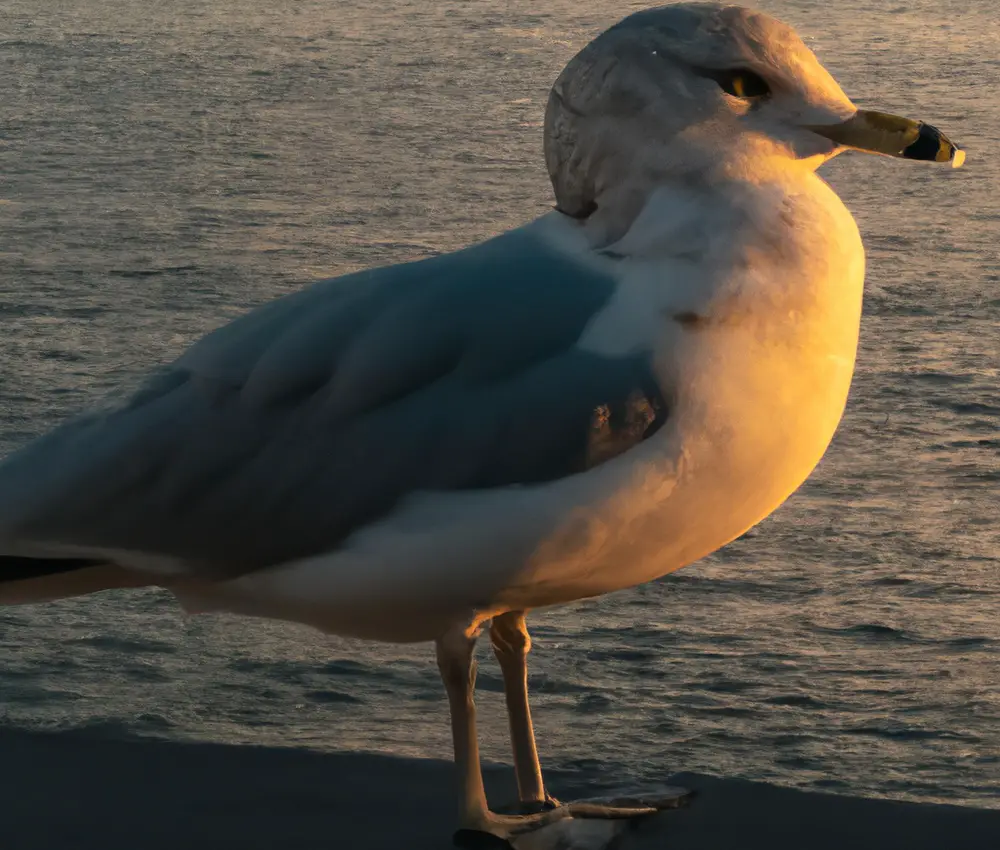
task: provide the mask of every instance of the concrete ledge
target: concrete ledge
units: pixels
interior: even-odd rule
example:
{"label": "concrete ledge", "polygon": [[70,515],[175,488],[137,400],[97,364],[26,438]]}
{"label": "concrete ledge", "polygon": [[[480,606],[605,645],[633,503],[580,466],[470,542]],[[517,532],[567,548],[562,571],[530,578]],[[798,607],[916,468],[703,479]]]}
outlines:
{"label": "concrete ledge", "polygon": [[[4,850],[299,850],[447,850],[453,825],[453,777],[450,763],[358,753],[329,754],[298,750],[99,737],[90,732],[37,733],[0,728],[2,779],[0,846]],[[875,800],[804,792],[747,781],[679,773],[665,780],[700,792],[687,809],[665,812],[638,823],[621,837],[620,850],[957,850],[999,850],[1000,811]],[[555,793],[569,798],[595,792],[587,777],[552,772],[549,781]],[[510,770],[487,769],[488,790],[495,803],[512,797]]]}

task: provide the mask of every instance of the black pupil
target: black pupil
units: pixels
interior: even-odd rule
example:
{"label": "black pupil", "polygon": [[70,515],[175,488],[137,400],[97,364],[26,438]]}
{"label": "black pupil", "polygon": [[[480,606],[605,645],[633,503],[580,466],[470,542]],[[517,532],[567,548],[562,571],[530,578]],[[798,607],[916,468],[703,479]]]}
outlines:
{"label": "black pupil", "polygon": [[767,96],[770,92],[768,84],[757,74],[748,70],[734,70],[719,73],[715,78],[724,91],[733,96],[743,98],[750,98]]}

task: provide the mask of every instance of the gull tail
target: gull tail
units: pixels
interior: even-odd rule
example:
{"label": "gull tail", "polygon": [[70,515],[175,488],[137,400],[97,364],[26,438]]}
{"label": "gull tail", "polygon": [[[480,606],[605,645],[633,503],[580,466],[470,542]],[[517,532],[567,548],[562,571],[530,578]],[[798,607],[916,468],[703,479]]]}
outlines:
{"label": "gull tail", "polygon": [[58,558],[0,555],[0,605],[29,604],[82,595],[113,588],[146,586],[150,582],[134,572],[124,569],[100,559],[73,557]]}

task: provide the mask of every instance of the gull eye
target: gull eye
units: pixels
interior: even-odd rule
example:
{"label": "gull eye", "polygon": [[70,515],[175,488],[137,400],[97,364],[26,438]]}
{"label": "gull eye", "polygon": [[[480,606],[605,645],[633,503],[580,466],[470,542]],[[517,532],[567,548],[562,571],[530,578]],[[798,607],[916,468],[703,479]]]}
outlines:
{"label": "gull eye", "polygon": [[765,80],[757,74],[749,70],[743,69],[736,69],[727,71],[716,71],[706,74],[716,81],[725,92],[732,96],[744,99],[750,99],[764,97],[770,94],[770,88]]}

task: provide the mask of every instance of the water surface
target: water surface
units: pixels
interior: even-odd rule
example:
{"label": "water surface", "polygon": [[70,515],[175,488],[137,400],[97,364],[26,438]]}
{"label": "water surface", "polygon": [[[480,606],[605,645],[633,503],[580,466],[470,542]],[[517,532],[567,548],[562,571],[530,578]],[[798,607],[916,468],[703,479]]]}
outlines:
{"label": "water surface", "polygon": [[[795,24],[859,105],[912,115],[939,125],[969,149],[968,166],[960,172],[856,155],[842,157],[824,170],[860,222],[870,262],[858,372],[845,421],[818,471],[785,506],[747,536],[701,564],[651,585],[535,615],[531,682],[540,747],[545,763],[642,782],[683,768],[889,797],[1000,806],[1000,392],[1000,170],[996,153],[1000,127],[1000,6],[968,0],[768,0],[763,7]],[[541,120],[548,87],[573,51],[637,5],[621,2],[420,2],[184,0],[152,5],[113,0],[9,1],[0,10],[0,453],[11,449],[249,307],[323,276],[452,250],[522,223],[549,209],[551,199],[541,155]],[[140,590],[0,611],[0,723],[21,727],[82,727],[98,734],[130,734],[449,756],[447,712],[429,646],[395,647],[335,639],[292,625],[217,617],[185,619],[167,594]],[[480,685],[484,755],[507,759],[498,671],[484,658]]]}

